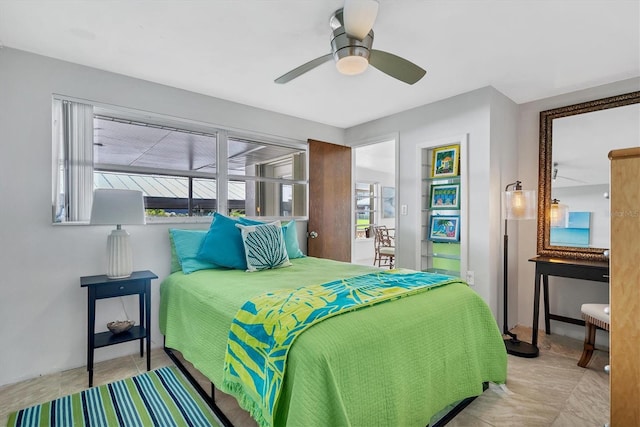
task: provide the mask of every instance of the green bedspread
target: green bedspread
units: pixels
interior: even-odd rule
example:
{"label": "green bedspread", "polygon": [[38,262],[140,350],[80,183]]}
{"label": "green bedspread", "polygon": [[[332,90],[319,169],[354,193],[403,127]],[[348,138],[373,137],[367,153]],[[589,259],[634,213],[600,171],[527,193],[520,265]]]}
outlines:
{"label": "green bedspread", "polygon": [[[506,378],[506,355],[501,335],[489,309],[479,296],[462,282],[391,302],[336,316],[315,325],[300,336],[291,348],[284,382],[273,425],[314,426],[426,425],[434,414],[452,402],[482,393],[482,381],[503,382]],[[231,321],[240,307],[248,300],[267,291],[322,283],[377,271],[372,268],[307,257],[292,260],[292,267],[255,273],[232,270],[204,270],[186,276],[179,272],[171,275],[161,285],[160,329],[166,335],[166,346],[179,350],[198,369],[215,383],[222,384],[225,351]]]}

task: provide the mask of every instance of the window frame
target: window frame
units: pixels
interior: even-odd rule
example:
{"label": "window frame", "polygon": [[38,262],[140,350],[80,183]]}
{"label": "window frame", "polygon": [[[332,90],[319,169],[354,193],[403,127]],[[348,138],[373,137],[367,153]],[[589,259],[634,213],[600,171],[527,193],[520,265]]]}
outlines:
{"label": "window frame", "polygon": [[[304,214],[286,217],[279,215],[259,218],[288,219],[308,219],[308,142],[282,137],[276,137],[252,131],[240,131],[189,119],[178,118],[170,115],[127,108],[61,95],[55,93],[52,97],[52,133],[56,132],[55,103],[67,101],[85,104],[93,106],[93,117],[104,118],[104,116],[124,121],[141,122],[151,127],[161,127],[171,130],[191,132],[196,134],[216,136],[216,172],[167,170],[160,168],[139,167],[93,162],[92,172],[108,172],[181,177],[189,179],[215,179],[217,207],[215,211],[228,215],[229,211],[228,189],[230,181],[255,182],[271,182],[279,184],[301,184],[305,186]],[[305,153],[305,178],[294,180],[290,179],[228,174],[228,139],[237,139],[251,143],[278,146],[298,150]],[[212,216],[201,216],[159,217],[147,216],[147,223],[209,222]],[[52,170],[52,191],[54,200],[52,220],[52,224],[87,224],[89,220],[79,221],[66,220],[56,223],[55,212],[55,204],[57,188],[59,184],[56,179],[56,171]],[[56,169],[60,167],[57,153],[52,151],[52,169]],[[281,213],[281,202],[277,200],[277,212]]]}

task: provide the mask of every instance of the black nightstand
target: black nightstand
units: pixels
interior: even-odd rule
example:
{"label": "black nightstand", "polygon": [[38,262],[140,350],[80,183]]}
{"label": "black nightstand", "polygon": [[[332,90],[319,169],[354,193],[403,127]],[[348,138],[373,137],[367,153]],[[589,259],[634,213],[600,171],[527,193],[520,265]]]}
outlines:
{"label": "black nightstand", "polygon": [[[150,370],[150,321],[151,299],[151,280],[159,277],[149,270],[133,272],[130,277],[121,279],[110,279],[105,275],[101,275],[81,277],[81,287],[88,287],[88,334],[87,367],[89,375],[89,387],[93,387],[93,373],[94,349],[135,340],[140,340],[140,357],[143,357],[143,342],[146,337],[147,370]],[[96,300],[129,295],[139,294],[139,308],[140,320],[139,325],[132,327],[129,331],[115,335],[108,331],[95,334],[95,314]]]}

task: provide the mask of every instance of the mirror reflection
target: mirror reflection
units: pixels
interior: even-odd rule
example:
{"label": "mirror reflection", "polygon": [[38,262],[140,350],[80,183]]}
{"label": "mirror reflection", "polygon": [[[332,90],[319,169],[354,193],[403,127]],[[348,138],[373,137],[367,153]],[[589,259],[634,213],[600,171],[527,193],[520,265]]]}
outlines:
{"label": "mirror reflection", "polygon": [[[608,151],[637,145],[640,140],[640,103],[615,108],[554,119],[553,130],[551,198],[558,201],[558,208],[551,204],[550,241],[551,246],[570,246],[604,248],[609,248],[609,168]],[[552,218],[555,211],[559,211],[564,207],[556,218]]]}
{"label": "mirror reflection", "polygon": [[609,246],[609,165],[608,154],[611,150],[638,146],[640,139],[640,91],[540,112],[540,140],[538,222],[538,254],[546,256],[598,260],[607,260],[605,252]]}

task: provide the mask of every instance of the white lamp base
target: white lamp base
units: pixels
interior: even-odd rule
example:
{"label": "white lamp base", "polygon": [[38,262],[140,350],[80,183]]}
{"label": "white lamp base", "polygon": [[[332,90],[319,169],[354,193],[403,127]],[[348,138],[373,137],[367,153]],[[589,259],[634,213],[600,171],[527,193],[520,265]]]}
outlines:
{"label": "white lamp base", "polygon": [[129,238],[129,234],[126,230],[118,228],[119,229],[114,229],[108,237],[107,248],[107,252],[108,256],[107,261],[107,277],[113,279],[122,278],[126,278],[130,276],[133,270],[132,251]]}

